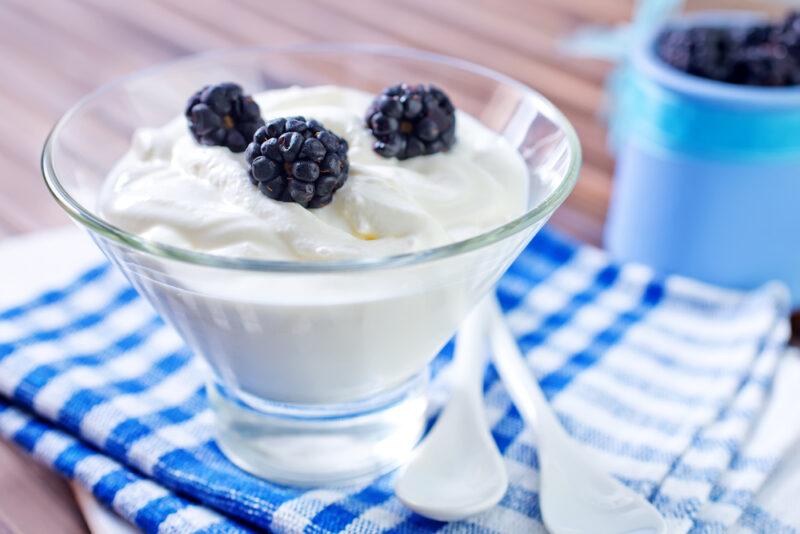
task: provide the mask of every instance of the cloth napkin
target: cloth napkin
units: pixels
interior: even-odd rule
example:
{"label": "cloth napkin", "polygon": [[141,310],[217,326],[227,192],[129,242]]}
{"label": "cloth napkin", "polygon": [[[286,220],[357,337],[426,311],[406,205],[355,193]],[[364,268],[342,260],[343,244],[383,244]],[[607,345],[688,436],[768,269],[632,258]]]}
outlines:
{"label": "cloth napkin", "polygon": [[[30,298],[0,313],[0,433],[55,470],[79,482],[116,513],[148,532],[235,532],[265,529],[277,532],[543,532],[538,493],[536,445],[490,364],[484,381],[485,403],[493,436],[504,455],[510,478],[510,489],[496,508],[463,521],[449,524],[423,518],[406,509],[392,493],[393,473],[356,488],[289,489],[251,476],[229,463],[214,444],[212,420],[204,394],[202,369],[177,336],[109,264],[99,264],[71,282]],[[600,250],[575,244],[546,229],[537,236],[498,284],[498,297],[532,369],[568,432],[618,478],[654,503],[666,518],[672,532],[714,532],[729,529],[759,532],[794,532],[793,528],[752,499],[795,436],[780,423],[792,405],[763,416],[788,335],[788,297],[783,287],[772,283],[749,293],[722,290],[677,277],[660,279],[641,266],[612,264]],[[432,364],[434,404],[447,399],[449,343]]]}

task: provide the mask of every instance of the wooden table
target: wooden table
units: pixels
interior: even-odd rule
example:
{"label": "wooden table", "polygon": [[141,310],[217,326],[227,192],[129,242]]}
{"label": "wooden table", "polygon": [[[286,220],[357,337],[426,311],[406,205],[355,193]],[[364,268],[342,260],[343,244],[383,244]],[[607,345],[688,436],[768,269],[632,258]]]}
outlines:
{"label": "wooden table", "polygon": [[[560,56],[554,49],[557,40],[579,26],[592,23],[616,24],[629,20],[633,0],[325,0],[289,1],[257,0],[214,1],[100,0],[62,1],[0,0],[0,136],[0,238],[64,224],[68,221],[48,195],[40,177],[38,160],[43,139],[56,119],[82,95],[113,78],[162,61],[203,50],[241,45],[326,41],[371,42],[407,45],[465,58],[504,72],[533,86],[558,105],[575,125],[583,144],[585,163],[575,191],[553,218],[554,225],[590,243],[599,243],[608,200],[613,162],[606,149],[605,130],[596,117],[603,103],[603,81],[609,70],[608,64]],[[0,532],[84,532],[86,528],[65,483],[33,463],[8,445],[0,442]]]}

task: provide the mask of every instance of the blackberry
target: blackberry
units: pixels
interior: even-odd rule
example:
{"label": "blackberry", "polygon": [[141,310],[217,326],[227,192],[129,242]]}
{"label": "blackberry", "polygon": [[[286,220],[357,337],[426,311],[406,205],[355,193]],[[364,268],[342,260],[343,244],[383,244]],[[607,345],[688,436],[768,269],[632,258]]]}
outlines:
{"label": "blackberry", "polygon": [[796,61],[800,62],[800,11],[796,12],[791,12],[785,19],[778,32],[778,42],[784,46],[791,57]]}
{"label": "blackberry", "polygon": [[189,98],[185,111],[185,115],[189,123],[189,128],[196,141],[203,145],[224,146],[235,152],[244,151],[257,129],[264,124],[258,104],[249,95],[245,95],[241,86],[228,82],[203,87]]}
{"label": "blackberry", "polygon": [[780,45],[768,45],[759,47],[745,48],[738,51],[733,58],[733,70],[730,82],[755,86],[784,86],[797,84],[800,80],[800,71],[794,61],[788,54],[785,48]]}
{"label": "blackberry", "polygon": [[333,195],[347,180],[349,171],[348,146],[346,141],[330,131],[317,121],[300,116],[269,120],[264,126],[257,129],[245,152],[251,181],[266,197],[285,202],[295,202],[307,208],[320,208],[330,203]]}
{"label": "blackberry", "polygon": [[663,31],[656,43],[658,54],[665,62],[682,71],[706,78],[730,83],[757,86],[783,86],[800,85],[800,12],[792,12],[782,22],[771,24],[757,24],[740,28],[715,28],[711,27],[669,28]]}
{"label": "blackberry", "polygon": [[395,157],[401,160],[423,155],[429,155],[449,150],[455,144],[455,109],[448,96],[442,91],[434,86],[400,84],[386,88],[375,98],[366,113],[366,124],[376,138],[373,147],[376,153],[387,158]]}
{"label": "blackberry", "polygon": [[686,29],[675,29],[664,33],[658,43],[659,54],[663,60],[682,71],[709,79],[724,81],[729,76],[730,68],[728,57],[733,44],[730,32],[726,30],[706,27],[695,27]]}
{"label": "blackberry", "polygon": [[764,45],[773,41],[776,35],[776,30],[774,26],[769,24],[761,24],[757,25],[740,28],[735,28],[731,30],[731,36],[734,42],[735,46],[744,48]]}
{"label": "blackberry", "polygon": [[657,41],[657,51],[660,58],[675,68],[685,72],[689,70],[689,66],[692,59],[692,45],[687,31],[675,29],[665,29],[660,35]]}

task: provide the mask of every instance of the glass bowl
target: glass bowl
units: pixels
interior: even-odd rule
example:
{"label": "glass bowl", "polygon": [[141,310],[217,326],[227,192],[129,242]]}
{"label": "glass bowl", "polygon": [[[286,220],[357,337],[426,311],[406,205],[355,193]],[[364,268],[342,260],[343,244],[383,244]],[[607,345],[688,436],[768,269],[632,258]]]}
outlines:
{"label": "glass bowl", "polygon": [[[45,144],[42,160],[44,179],[56,200],[78,224],[86,228],[99,247],[197,355],[209,364],[207,396],[216,416],[218,445],[234,463],[253,473],[277,482],[299,485],[342,484],[373,476],[401,463],[421,436],[425,422],[427,365],[449,339],[464,316],[488,291],[571,191],[580,167],[580,147],[573,128],[557,109],[534,90],[497,72],[463,61],[414,50],[372,46],[309,45],[296,47],[240,49],[199,55],[152,68],[109,84],[84,98],[57,123]],[[389,257],[341,261],[297,262],[260,260],[210,255],[150,241],[116,227],[97,214],[97,199],[109,170],[128,149],[136,128],[160,126],[182,112],[187,96],[202,85],[229,80],[238,82],[250,93],[287,86],[343,85],[375,93],[398,81],[434,83],[447,91],[456,105],[508,139],[520,152],[529,167],[529,209],[523,216],[479,236],[432,249]]]}

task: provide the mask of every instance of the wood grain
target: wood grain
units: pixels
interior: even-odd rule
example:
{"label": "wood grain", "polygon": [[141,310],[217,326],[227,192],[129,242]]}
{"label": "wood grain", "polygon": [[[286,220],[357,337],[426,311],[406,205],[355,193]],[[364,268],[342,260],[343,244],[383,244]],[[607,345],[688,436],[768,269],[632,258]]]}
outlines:
{"label": "wood grain", "polygon": [[49,198],[40,179],[37,162],[43,140],[53,123],[81,95],[119,75],[178,56],[209,49],[239,45],[323,41],[361,41],[414,46],[469,59],[503,71],[532,85],[560,106],[576,126],[584,146],[586,169],[578,190],[554,218],[554,223],[581,238],[599,243],[613,161],[605,149],[605,132],[595,116],[603,101],[602,82],[610,67],[599,62],[566,58],[554,51],[558,39],[580,25],[590,22],[621,22],[630,14],[630,0],[594,0],[590,2],[553,0],[459,1],[320,0],[282,3],[247,0],[228,2],[201,0],[193,2],[142,0],[135,2],[98,0],[31,2],[27,0],[4,0],[0,2],[0,88],[0,108],[6,111],[6,120],[0,122],[0,163],[4,172],[0,180],[0,237],[66,223],[65,217]]}
{"label": "wood grain", "polygon": [[[63,224],[68,221],[45,190],[37,165],[43,140],[58,117],[83,94],[116,77],[153,64],[198,51],[242,45],[319,41],[370,42],[418,47],[479,62],[520,79],[538,89],[562,108],[577,128],[584,147],[585,168],[574,194],[554,218],[554,224],[581,239],[598,244],[607,203],[613,162],[606,150],[604,129],[595,116],[603,101],[602,81],[610,68],[601,62],[569,59],[554,52],[558,39],[580,25],[592,22],[621,22],[629,15],[631,0],[443,0],[435,2],[428,0],[321,0],[290,2],[255,0],[216,1],[96,0],[60,1],[0,0],[0,108],[5,112],[0,129],[0,238]],[[0,441],[0,534],[86,531],[69,492],[61,480]]]}
{"label": "wood grain", "polygon": [[[516,77],[542,92],[563,110],[576,127],[584,148],[585,164],[575,192],[553,218],[554,225],[585,241],[599,244],[609,197],[613,162],[606,149],[605,132],[596,115],[603,105],[603,81],[610,68],[601,62],[564,57],[555,50],[558,39],[583,24],[595,23],[618,24],[629,19],[633,0],[317,0],[294,2],[255,0],[212,1],[100,0],[58,1],[0,0],[0,132],[0,238],[67,223],[67,219],[45,191],[37,165],[43,140],[58,117],[82,95],[122,74],[192,52],[240,45],[326,41],[371,42],[406,45],[469,59]],[[86,529],[63,482],[0,442],[0,533],[82,532]]]}
{"label": "wood grain", "polygon": [[72,494],[66,482],[7,443],[0,442],[0,534],[13,533],[58,533],[69,534],[86,532],[86,526],[79,511],[75,506]]}

